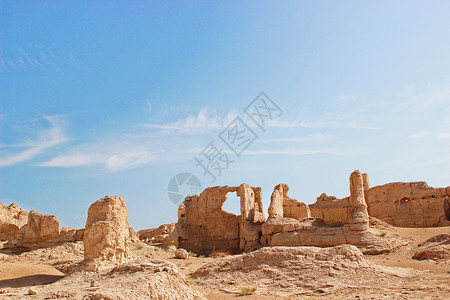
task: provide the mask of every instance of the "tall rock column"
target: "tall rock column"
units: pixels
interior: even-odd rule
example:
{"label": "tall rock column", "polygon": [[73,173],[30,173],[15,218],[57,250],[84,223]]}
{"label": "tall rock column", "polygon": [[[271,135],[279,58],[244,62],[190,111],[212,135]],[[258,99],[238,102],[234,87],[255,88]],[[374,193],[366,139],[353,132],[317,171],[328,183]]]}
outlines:
{"label": "tall rock column", "polygon": [[85,228],[84,239],[84,257],[86,261],[94,262],[94,270],[101,261],[120,262],[129,255],[126,245],[126,241],[129,236],[129,226],[126,206],[123,198],[116,196],[108,196],[98,200],[89,207],[87,220]]}
{"label": "tall rock column", "polygon": [[252,187],[244,183],[238,187],[237,194],[240,198],[240,204],[241,214],[239,217],[239,223],[240,247],[241,251],[251,251],[261,247],[261,243],[260,241],[262,228],[261,227],[265,220],[262,205],[262,193],[260,187]]}
{"label": "tall rock column", "polygon": [[350,193],[349,202],[352,207],[350,225],[351,230],[364,230],[368,228],[369,220],[369,216],[365,199],[364,192],[364,179],[362,174],[357,170],[350,175]]}
{"label": "tall rock column", "polygon": [[276,186],[275,185],[273,193],[271,195],[271,201],[268,210],[269,218],[282,218],[284,217],[283,212],[283,184],[280,184]]}

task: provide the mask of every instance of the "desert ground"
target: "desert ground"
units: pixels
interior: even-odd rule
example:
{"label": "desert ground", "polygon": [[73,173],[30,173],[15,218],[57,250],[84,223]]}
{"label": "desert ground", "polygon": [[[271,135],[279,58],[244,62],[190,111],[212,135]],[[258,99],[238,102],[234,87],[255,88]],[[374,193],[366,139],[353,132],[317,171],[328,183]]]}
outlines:
{"label": "desert ground", "polygon": [[[420,244],[434,236],[442,234],[450,234],[450,227],[422,228],[401,228],[384,224],[380,229],[387,235],[397,235],[409,242],[395,251],[377,255],[364,255],[362,260],[344,270],[326,268],[322,270],[314,268],[289,269],[283,273],[271,261],[263,261],[264,269],[251,267],[238,270],[228,270],[225,264],[243,255],[228,255],[224,253],[216,253],[215,257],[201,256],[191,253],[187,259],[176,259],[174,253],[174,247],[167,247],[157,243],[147,244],[140,241],[127,243],[134,261],[147,262],[158,260],[166,261],[178,272],[188,279],[187,284],[194,290],[199,292],[207,299],[233,299],[243,297],[250,299],[450,299],[450,259],[412,259],[413,255],[417,252]],[[113,276],[104,276],[110,273],[112,267],[107,267],[99,273],[82,271],[66,275],[58,270],[65,264],[83,261],[83,242],[76,242],[24,252],[2,250],[0,254],[0,297],[6,299],[122,299],[139,298],[139,291],[146,288],[145,278],[150,271],[127,272]],[[167,299],[177,299],[177,295],[166,294]],[[195,294],[192,299],[199,298]],[[207,273],[201,271],[206,268]],[[343,258],[342,263],[347,263]]]}

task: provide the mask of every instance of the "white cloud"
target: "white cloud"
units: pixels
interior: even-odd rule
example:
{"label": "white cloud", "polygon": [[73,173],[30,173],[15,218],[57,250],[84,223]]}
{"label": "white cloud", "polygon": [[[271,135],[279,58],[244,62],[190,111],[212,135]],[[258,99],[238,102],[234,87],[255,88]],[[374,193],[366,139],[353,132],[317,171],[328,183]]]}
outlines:
{"label": "white cloud", "polygon": [[311,128],[315,129],[320,128],[338,128],[359,129],[374,130],[378,130],[379,128],[374,126],[362,124],[358,124],[354,122],[342,121],[338,119],[344,119],[340,116],[336,115],[334,119],[326,120],[322,120],[326,118],[322,118],[316,121],[306,121],[302,120],[292,121],[281,121],[275,120],[269,122],[269,126],[273,127],[286,128]]}
{"label": "white cloud", "polygon": [[429,136],[433,134],[433,132],[429,131],[421,131],[417,132],[409,136],[410,139],[414,139],[421,138]]}
{"label": "white cloud", "polygon": [[450,132],[445,132],[438,134],[438,137],[442,139],[450,139]]}
{"label": "white cloud", "polygon": [[69,154],[57,156],[45,162],[36,164],[37,166],[48,167],[75,167],[86,166],[92,164],[96,164],[96,161],[101,159],[99,156],[95,157],[91,155],[80,153],[75,153],[73,154]]}
{"label": "white cloud", "polygon": [[121,147],[116,147],[112,146],[111,149],[105,149],[103,152],[99,149],[100,143],[94,143],[73,149],[72,149],[70,153],[59,155],[47,161],[36,164],[36,166],[47,167],[86,167],[99,166],[108,171],[118,171],[132,168],[144,165],[148,163],[154,159],[154,155],[148,151],[136,149],[131,144],[127,151]]}
{"label": "white cloud", "polygon": [[318,133],[304,136],[305,137],[290,137],[282,138],[264,139],[260,139],[259,142],[266,143],[304,143],[313,142],[326,141],[331,139],[331,135],[322,133]]}
{"label": "white cloud", "polygon": [[140,165],[144,165],[151,161],[153,158],[152,154],[146,151],[140,152],[133,152],[123,153],[112,155],[107,157],[105,161],[107,169],[113,171],[129,168],[135,167]]}
{"label": "white cloud", "polygon": [[450,139],[450,132],[436,131],[420,131],[418,132],[413,134],[408,137],[411,139],[415,139],[428,137],[444,139]]}
{"label": "white cloud", "polygon": [[[35,139],[29,139],[24,143],[13,145],[4,145],[0,148],[5,149],[0,152],[0,167],[10,166],[30,160],[36,157],[51,148],[66,142],[69,139],[65,136],[63,123],[60,117],[54,116],[42,116],[50,124],[50,128],[46,129],[40,129]],[[25,150],[17,151],[17,148],[26,148]]]}
{"label": "white cloud", "polygon": [[252,150],[247,150],[243,153],[246,155],[305,155],[320,154],[329,153],[329,154],[333,153],[337,153],[335,149],[326,149],[328,148],[320,149],[297,148],[299,149],[292,148],[294,149],[266,149],[258,150],[250,151]]}
{"label": "white cloud", "polygon": [[238,113],[234,111],[230,111],[225,117],[222,117],[216,113],[212,108],[204,107],[200,109],[197,115],[188,115],[185,119],[181,119],[175,122],[163,124],[157,124],[153,123],[147,124],[141,124],[141,127],[151,129],[158,129],[162,130],[166,133],[176,131],[184,133],[197,134],[204,133],[213,130],[222,129],[226,127],[238,114]]}

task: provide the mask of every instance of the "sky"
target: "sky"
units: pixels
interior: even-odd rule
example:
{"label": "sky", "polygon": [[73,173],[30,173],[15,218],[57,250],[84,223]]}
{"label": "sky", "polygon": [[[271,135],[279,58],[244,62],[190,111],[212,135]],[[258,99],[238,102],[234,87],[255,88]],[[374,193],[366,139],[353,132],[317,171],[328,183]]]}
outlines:
{"label": "sky", "polygon": [[[450,1],[8,1],[0,0],[0,200],[5,206],[14,202],[25,209],[56,215],[62,226],[81,228],[85,226],[89,205],[108,194],[125,198],[131,226],[139,230],[177,221],[177,203],[172,194],[186,195],[210,186],[247,184],[262,187],[264,209],[266,213],[274,186],[280,183],[289,184],[289,197],[312,204],[321,193],[345,198],[349,193],[348,175],[356,169],[369,174],[371,186],[398,181],[425,181],[432,187],[450,186]],[[231,194],[223,206],[225,210],[238,214],[239,204],[236,195]]]}

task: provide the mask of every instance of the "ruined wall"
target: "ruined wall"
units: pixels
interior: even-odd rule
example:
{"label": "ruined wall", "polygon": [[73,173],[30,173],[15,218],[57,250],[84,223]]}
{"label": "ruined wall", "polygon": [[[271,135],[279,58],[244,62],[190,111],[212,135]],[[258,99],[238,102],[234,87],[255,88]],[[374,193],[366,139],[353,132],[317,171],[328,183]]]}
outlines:
{"label": "ruined wall", "polygon": [[450,195],[450,187],[444,188],[434,188],[430,187],[424,182],[414,182],[404,183],[396,182],[370,188],[366,192],[366,200],[368,207],[369,215],[375,217],[395,226],[404,227],[425,227],[450,226],[450,207],[449,203]]}
{"label": "ruined wall", "polygon": [[368,226],[369,218],[365,197],[365,189],[368,185],[368,178],[367,174],[362,174],[357,170],[350,175],[350,196],[342,199],[337,199],[333,196],[328,196],[324,194],[317,198],[317,202],[313,204],[309,205],[312,217],[322,219],[327,224],[331,224],[335,223],[346,224],[346,223],[355,224],[354,226]]}
{"label": "ruined wall", "polygon": [[274,218],[287,218],[302,219],[307,218],[311,216],[309,208],[306,204],[298,201],[287,196],[287,192],[289,191],[289,187],[285,184],[282,183],[274,187],[274,190],[271,196],[271,202],[268,211],[269,217]]}
{"label": "ruined wall", "polygon": [[222,210],[222,206],[227,198],[227,193],[237,191],[238,187],[221,186],[219,187],[210,187],[205,189],[200,195],[188,196],[179,210],[179,218],[177,226],[179,247],[192,251],[200,253],[209,253],[214,249],[218,251],[229,251],[233,253],[240,252],[239,223],[238,216]]}
{"label": "ruined wall", "polygon": [[260,187],[251,187],[245,183],[240,185],[237,192],[237,196],[240,197],[240,204],[241,214],[239,217],[239,227],[240,249],[242,251],[251,251],[260,248],[261,244],[260,240],[261,236],[261,227],[265,220],[262,204],[262,192]]}
{"label": "ruined wall", "polygon": [[[242,184],[238,187],[225,186],[208,188],[198,196],[187,197],[183,205],[179,206],[179,218],[175,231],[178,235],[179,246],[199,253],[210,253],[213,249],[234,252],[249,251],[266,246],[315,246],[326,247],[347,244],[355,245],[365,253],[376,254],[391,250],[399,246],[402,241],[380,235],[378,231],[369,227],[369,215],[383,220],[395,226],[425,227],[450,225],[450,187],[437,189],[431,188],[424,183],[396,183],[370,188],[368,175],[355,170],[349,177],[350,196],[342,199],[324,194],[317,198],[317,202],[308,206],[288,197],[287,193],[289,188],[285,183],[275,186],[268,211],[270,217],[265,221],[261,199],[261,189]],[[228,192],[236,192],[241,202],[241,216],[224,212],[221,208]]]}
{"label": "ruined wall", "polygon": [[359,171],[354,171],[349,178],[350,188],[350,196],[343,199],[336,199],[336,197],[329,197],[324,194],[321,195],[316,203],[310,206],[312,218],[300,219],[296,219],[285,217],[281,217],[279,201],[279,196],[282,192],[283,185],[276,186],[274,191],[271,204],[272,210],[268,211],[272,214],[262,227],[262,244],[265,246],[316,246],[325,247],[334,246],[342,244],[351,244],[357,246],[365,253],[380,253],[392,249],[395,245],[369,231],[369,217],[364,196],[364,189],[369,183]]}
{"label": "ruined wall", "polygon": [[[176,230],[178,237],[178,246],[199,253],[210,253],[214,250],[219,251],[228,251],[232,253],[237,253],[243,251],[250,251],[261,247],[260,239],[261,235],[261,227],[265,220],[261,198],[261,188],[257,187],[252,187],[244,183],[239,186],[221,186],[206,188],[198,197],[197,195],[186,197],[184,203],[179,207],[178,222],[176,226]],[[222,206],[230,192],[235,192],[240,198],[241,215],[237,216],[222,210]]]}

